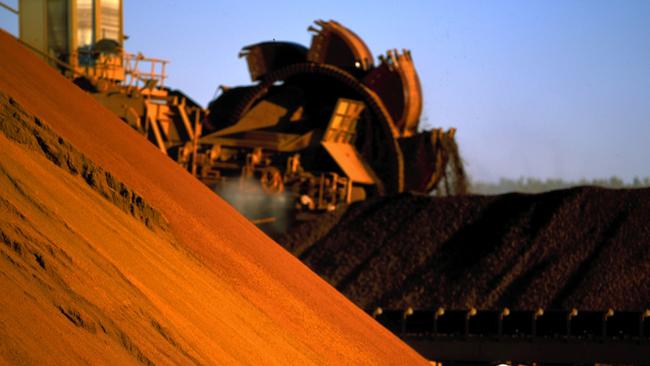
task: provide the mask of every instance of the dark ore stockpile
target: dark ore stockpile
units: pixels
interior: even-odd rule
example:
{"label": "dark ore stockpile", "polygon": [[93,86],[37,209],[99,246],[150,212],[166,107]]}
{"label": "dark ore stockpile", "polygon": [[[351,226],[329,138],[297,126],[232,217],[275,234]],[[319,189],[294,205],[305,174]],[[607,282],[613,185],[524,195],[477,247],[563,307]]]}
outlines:
{"label": "dark ore stockpile", "polygon": [[485,309],[494,309],[508,306],[514,309],[560,308],[637,310],[650,307],[650,189],[626,190],[609,190],[591,187],[583,187],[535,195],[511,194],[496,196],[431,197],[404,194],[353,205],[344,212],[330,214],[319,221],[307,223],[276,239],[305,263],[361,307],[368,309],[378,306],[386,308],[433,308],[439,306],[450,308],[464,308],[470,305]]}

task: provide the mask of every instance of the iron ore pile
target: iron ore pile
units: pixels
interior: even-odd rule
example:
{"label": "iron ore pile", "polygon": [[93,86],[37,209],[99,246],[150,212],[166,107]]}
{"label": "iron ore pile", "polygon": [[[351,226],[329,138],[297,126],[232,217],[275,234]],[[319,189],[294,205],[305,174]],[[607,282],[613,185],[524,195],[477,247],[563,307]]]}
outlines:
{"label": "iron ore pile", "polygon": [[61,75],[9,34],[0,30],[0,247],[0,365],[220,365],[224,364],[301,365],[410,365],[427,364],[426,360],[325,283],[296,259],[273,242],[236,211],[87,94]]}
{"label": "iron ore pile", "polygon": [[505,306],[521,310],[538,308],[561,309],[574,307],[585,310],[613,308],[621,310],[635,310],[648,307],[650,296],[650,189],[610,190],[592,187],[581,187],[535,195],[513,194],[486,196],[434,197],[409,194],[379,198],[350,206],[347,210],[331,214],[318,221],[306,223],[276,239],[311,268],[362,308],[433,308],[437,307],[497,309]]}

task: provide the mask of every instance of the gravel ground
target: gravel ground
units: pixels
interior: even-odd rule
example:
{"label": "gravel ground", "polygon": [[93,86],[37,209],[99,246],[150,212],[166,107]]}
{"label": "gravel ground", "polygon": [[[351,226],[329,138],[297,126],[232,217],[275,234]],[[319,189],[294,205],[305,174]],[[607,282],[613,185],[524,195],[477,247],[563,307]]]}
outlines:
{"label": "gravel ground", "polygon": [[554,308],[560,309],[574,307],[585,310],[596,310],[610,307],[621,310],[636,310],[650,307],[650,189],[610,190],[591,187],[582,187],[535,195],[511,194],[496,196],[429,197],[407,194],[374,200],[351,206],[344,213],[330,214],[320,222],[307,223],[276,239],[355,303],[364,308],[379,306],[390,308],[412,306],[419,308],[447,307],[456,308],[471,306],[493,310],[507,305],[513,309]]}

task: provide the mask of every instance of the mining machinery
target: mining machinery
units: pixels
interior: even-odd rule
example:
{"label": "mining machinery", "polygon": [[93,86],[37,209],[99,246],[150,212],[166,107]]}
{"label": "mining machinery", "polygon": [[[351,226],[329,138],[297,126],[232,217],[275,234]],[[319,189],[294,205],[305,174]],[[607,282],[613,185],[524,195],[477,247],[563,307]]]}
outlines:
{"label": "mining machinery", "polygon": [[313,35],[309,48],[296,43],[275,41],[258,43],[244,47],[239,55],[247,61],[252,85],[221,88],[221,94],[209,104],[209,111],[197,149],[197,176],[204,181],[216,184],[244,177],[260,182],[261,189],[268,194],[288,194],[290,207],[301,212],[332,210],[341,205],[379,195],[395,194],[404,191],[462,193],[464,176],[454,138],[455,130],[419,131],[419,122],[423,104],[421,87],[410,51],[391,50],[378,58],[378,65],[362,38],[336,21],[318,21],[308,29]]}
{"label": "mining machinery", "polygon": [[123,12],[123,0],[20,0],[18,9],[8,8],[18,14],[20,41],[135,129],[144,135],[164,153],[179,161],[179,150],[189,141],[194,141],[200,131],[200,122],[206,112],[198,104],[178,90],[173,90],[165,85],[167,60],[146,57],[140,53],[135,54],[124,51]]}
{"label": "mining machinery", "polygon": [[167,61],[124,51],[122,0],[20,0],[17,12],[19,16],[20,40],[144,136],[171,158],[228,200],[248,217],[259,223],[285,218],[307,217],[374,196],[394,194],[402,191],[462,193],[464,175],[454,138],[455,129],[421,131],[419,125],[422,106],[422,91],[410,51],[390,50],[376,60],[360,36],[335,21],[318,21],[307,29],[314,34],[309,47],[287,41],[268,41],[244,47],[239,56],[246,59],[251,79],[251,85],[231,87],[221,86],[219,95],[204,109],[186,95],[165,85]]}

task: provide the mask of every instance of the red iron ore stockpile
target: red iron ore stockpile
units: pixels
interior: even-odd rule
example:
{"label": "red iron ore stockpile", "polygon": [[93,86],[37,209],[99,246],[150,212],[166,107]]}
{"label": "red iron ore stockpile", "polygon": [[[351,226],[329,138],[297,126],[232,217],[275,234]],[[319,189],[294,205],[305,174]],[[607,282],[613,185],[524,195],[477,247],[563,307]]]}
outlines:
{"label": "red iron ore stockpile", "polygon": [[591,187],[582,187],[535,195],[513,194],[490,196],[429,197],[406,194],[353,205],[345,212],[328,215],[322,221],[303,224],[277,240],[360,307],[370,309],[376,306],[387,308],[465,308],[469,306],[486,309],[496,309],[507,306],[513,309],[558,308],[639,310],[650,307],[650,189],[610,190]]}
{"label": "red iron ore stockpile", "polygon": [[217,364],[298,365],[311,364],[426,365],[426,361],[265,235],[232,208],[102,106],[5,33],[0,30],[0,364],[212,365]]}

